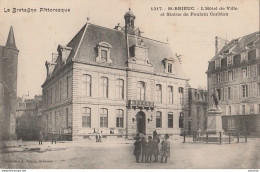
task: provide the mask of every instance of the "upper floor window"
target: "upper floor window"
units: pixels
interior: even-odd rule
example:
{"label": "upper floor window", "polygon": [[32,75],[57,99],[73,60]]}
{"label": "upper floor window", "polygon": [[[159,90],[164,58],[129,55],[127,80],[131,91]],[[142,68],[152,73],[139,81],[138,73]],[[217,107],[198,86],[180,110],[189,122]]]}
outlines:
{"label": "upper floor window", "polygon": [[233,65],[233,56],[228,56],[227,59],[227,65],[230,66],[228,65]]}
{"label": "upper floor window", "polygon": [[124,80],[120,79],[117,79],[116,82],[116,98],[123,99],[124,99]]}
{"label": "upper floor window", "polygon": [[116,110],[116,127],[121,127],[122,129],[123,125],[123,120],[124,122],[123,118],[124,120],[124,114],[123,110],[119,109],[120,110]]}
{"label": "upper floor window", "polygon": [[157,111],[156,114],[156,128],[161,128],[162,126],[162,116],[161,112]]}
{"label": "upper floor window", "polygon": [[246,109],[245,105],[242,105],[242,115],[244,115],[246,110]]}
{"label": "upper floor window", "polygon": [[83,75],[82,78],[82,94],[83,96],[87,96],[90,97],[91,95],[92,78],[90,75]]}
{"label": "upper floor window", "polygon": [[215,69],[220,68],[221,64],[221,59],[216,59],[215,62]]}
{"label": "upper floor window", "polygon": [[145,83],[141,81],[140,80],[137,84],[137,99],[140,100],[145,100]]}
{"label": "upper floor window", "polygon": [[162,86],[160,84],[156,84],[156,96],[157,102],[160,102],[161,104],[162,100]]}
{"label": "upper floor window", "polygon": [[231,70],[232,71],[228,71],[228,81],[233,81],[233,71]]}
{"label": "upper floor window", "polygon": [[256,64],[254,65],[253,66],[253,77],[256,77],[258,73],[258,65]]}
{"label": "upper floor window", "polygon": [[172,73],[172,64],[170,63],[168,63],[168,73]]}
{"label": "upper floor window", "polygon": [[217,79],[217,83],[220,83],[220,73],[216,74]]}
{"label": "upper floor window", "polygon": [[246,61],[248,61],[248,52],[246,51],[244,52],[242,52],[241,55],[241,62]]}
{"label": "upper floor window", "polygon": [[248,85],[244,84],[246,85],[242,85],[242,91],[241,89],[242,93],[241,92],[242,96],[243,97],[248,97]]}
{"label": "upper floor window", "polygon": [[101,77],[100,80],[100,89],[101,97],[108,98],[108,78],[104,77]]}
{"label": "upper floor window", "polygon": [[111,63],[112,61],[110,57],[110,52],[112,47],[109,43],[105,42],[100,42],[97,46],[97,52],[98,56],[96,57],[96,61],[98,62]]}
{"label": "upper floor window", "polygon": [[100,110],[100,127],[108,127],[108,110],[103,108],[101,109]]}
{"label": "upper floor window", "polygon": [[243,79],[248,78],[249,78],[250,74],[250,67],[249,66],[247,67],[241,68],[242,77]]}
{"label": "upper floor window", "polygon": [[179,87],[179,94],[180,104],[183,104],[183,95],[184,91],[183,87]]}
{"label": "upper floor window", "polygon": [[82,127],[85,128],[91,128],[91,109],[87,107],[84,107],[82,110]]}
{"label": "upper floor window", "polygon": [[172,86],[168,86],[167,90],[168,94],[168,103],[171,104],[173,103],[173,87]]}

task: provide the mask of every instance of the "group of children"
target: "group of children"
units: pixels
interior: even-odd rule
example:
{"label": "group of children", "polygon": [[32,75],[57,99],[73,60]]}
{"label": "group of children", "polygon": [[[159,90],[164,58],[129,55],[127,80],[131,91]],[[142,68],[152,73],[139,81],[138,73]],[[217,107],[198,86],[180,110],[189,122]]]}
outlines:
{"label": "group of children", "polygon": [[135,148],[134,149],[134,154],[136,158],[136,162],[139,163],[139,159],[141,155],[142,159],[141,162],[151,162],[152,160],[152,156],[154,156],[154,162],[158,162],[158,158],[159,154],[161,157],[161,161],[162,163],[165,157],[165,161],[163,162],[167,163],[167,159],[170,155],[170,147],[169,136],[167,133],[161,143],[161,148],[159,152],[159,149],[160,139],[157,135],[157,133],[153,135],[153,139],[150,135],[148,138],[148,142],[147,142],[145,137],[142,137],[136,136],[136,140],[134,144]]}

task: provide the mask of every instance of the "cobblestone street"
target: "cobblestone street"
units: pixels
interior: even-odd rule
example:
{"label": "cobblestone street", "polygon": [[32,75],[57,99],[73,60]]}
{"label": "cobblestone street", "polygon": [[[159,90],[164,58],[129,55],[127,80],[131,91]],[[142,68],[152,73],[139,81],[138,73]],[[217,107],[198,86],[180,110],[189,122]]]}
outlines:
{"label": "cobblestone street", "polygon": [[235,169],[239,168],[252,169],[260,169],[260,138],[249,138],[247,143],[235,143],[229,144],[225,143],[221,145],[217,144],[195,143],[192,142],[191,138],[187,138],[187,143],[182,143],[182,138],[171,139],[171,156],[168,160],[168,163],[136,163],[133,154],[133,140],[105,140],[101,143],[97,143],[93,140],[86,140],[71,142],[59,142],[55,145],[50,142],[43,142],[43,145],[40,145],[36,142],[15,142],[1,143],[2,147],[0,157],[0,167],[4,169],[7,168],[14,168],[19,169],[24,168],[28,169],[41,168],[51,169],[55,168],[64,169],[68,168],[91,169],[130,168],[131,169],[136,168],[140,169],[147,168],[185,169],[216,168],[230,168]]}

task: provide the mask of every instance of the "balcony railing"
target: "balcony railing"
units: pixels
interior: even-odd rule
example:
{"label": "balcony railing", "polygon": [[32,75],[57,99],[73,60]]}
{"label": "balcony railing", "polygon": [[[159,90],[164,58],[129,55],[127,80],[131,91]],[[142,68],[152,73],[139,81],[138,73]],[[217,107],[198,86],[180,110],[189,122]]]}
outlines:
{"label": "balcony railing", "polygon": [[133,108],[136,109],[136,108],[149,110],[150,108],[150,110],[154,110],[154,102],[147,101],[141,100],[129,100],[128,102],[128,106],[129,108]]}

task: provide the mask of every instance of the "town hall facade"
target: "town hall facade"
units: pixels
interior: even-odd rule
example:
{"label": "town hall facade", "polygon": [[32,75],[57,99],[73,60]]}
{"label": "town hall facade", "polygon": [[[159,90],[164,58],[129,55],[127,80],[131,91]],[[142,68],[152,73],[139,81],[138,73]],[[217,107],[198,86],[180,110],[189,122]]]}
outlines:
{"label": "town hall facade", "polygon": [[142,133],[150,136],[155,129],[158,134],[180,134],[182,125],[180,125],[180,121],[183,117],[187,94],[188,80],[182,71],[181,64],[170,48],[169,44],[140,36],[141,31],[134,25],[136,17],[130,9],[124,16],[125,20],[125,27],[119,25],[112,29],[92,24],[87,22],[71,41],[65,46],[59,45],[57,50],[58,54],[53,56],[52,60],[45,63],[47,71],[47,77],[42,86],[43,96],[43,107],[40,117],[40,122],[41,130],[46,134],[54,132],[66,136],[71,136],[72,140],[94,137],[97,132],[102,132],[104,137],[124,137],[131,138],[137,133]]}

